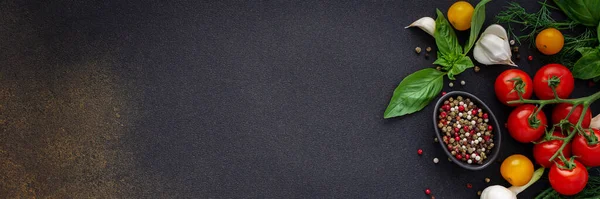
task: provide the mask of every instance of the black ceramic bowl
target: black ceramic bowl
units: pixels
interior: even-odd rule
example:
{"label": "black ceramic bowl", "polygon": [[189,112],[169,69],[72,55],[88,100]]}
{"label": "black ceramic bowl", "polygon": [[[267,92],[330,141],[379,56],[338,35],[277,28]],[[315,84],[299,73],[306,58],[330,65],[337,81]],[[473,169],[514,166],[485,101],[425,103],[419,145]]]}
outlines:
{"label": "black ceramic bowl", "polygon": [[[485,168],[492,164],[497,158],[500,150],[501,136],[502,136],[499,124],[495,116],[492,111],[485,103],[475,96],[469,93],[461,91],[453,91],[446,94],[439,99],[435,106],[435,109],[433,115],[433,122],[437,137],[442,148],[445,152],[452,160],[455,163],[459,166],[469,170],[480,170]],[[483,164],[469,164],[458,159],[452,155],[443,141],[443,136],[441,131],[438,127],[438,122],[439,108],[443,105],[444,101],[451,97],[455,98],[459,96],[470,98],[472,102],[484,111],[488,113],[489,123],[495,127],[493,131],[494,135],[494,139],[493,140],[494,146],[491,150],[491,155],[487,157]]]}

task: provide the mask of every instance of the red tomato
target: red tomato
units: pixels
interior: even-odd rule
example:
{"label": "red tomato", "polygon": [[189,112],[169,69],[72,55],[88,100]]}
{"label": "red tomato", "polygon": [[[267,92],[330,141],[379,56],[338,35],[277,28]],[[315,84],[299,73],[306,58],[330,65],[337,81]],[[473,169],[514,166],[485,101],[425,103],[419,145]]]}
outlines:
{"label": "red tomato", "polygon": [[[600,166],[600,143],[592,145],[588,145],[588,143],[584,136],[580,135],[576,135],[572,142],[572,152],[575,157],[582,163],[587,166],[592,167]],[[600,140],[600,131],[596,129],[593,129],[594,133],[598,140]],[[589,130],[586,130],[586,134],[591,136]]]}
{"label": "red tomato", "polygon": [[533,83],[529,75],[523,71],[518,69],[510,69],[501,73],[497,78],[494,85],[496,95],[499,101],[506,105],[511,106],[516,106],[520,104],[507,104],[507,101],[518,100],[519,98],[517,91],[513,91],[515,88],[515,83],[517,82],[516,78],[522,80],[523,84],[524,83],[522,91],[523,91],[522,97],[525,99],[530,99],[533,93]]}
{"label": "red tomato", "polygon": [[530,125],[529,120],[529,116],[534,113],[537,108],[533,105],[529,104],[525,104],[518,107],[511,112],[507,121],[508,125],[508,130],[511,136],[516,140],[520,142],[525,143],[531,142],[539,139],[543,134],[547,125],[547,121],[546,117],[542,111],[538,112],[535,118],[539,121],[539,125],[535,127]]}
{"label": "red tomato", "polygon": [[[565,119],[571,110],[573,106],[572,104],[562,103],[555,106],[552,113],[552,124],[556,124],[560,122],[560,120]],[[573,112],[568,119],[569,123],[575,124],[577,123],[580,117],[583,107],[582,105],[578,105]],[[589,111],[589,107],[584,117],[584,119],[581,124],[583,128],[588,128],[591,122],[592,115],[590,109]]]}
{"label": "red tomato", "polygon": [[572,170],[560,169],[555,163],[551,168],[548,175],[550,183],[553,189],[559,193],[563,195],[574,195],[582,191],[586,185],[588,181],[588,172],[585,166],[576,160],[573,162],[577,165]]}
{"label": "red tomato", "polygon": [[[552,140],[543,142],[534,145],[533,149],[533,153],[535,161],[542,166],[546,168],[550,168],[558,158],[552,161],[548,161],[559,149],[562,146],[563,142],[562,140]],[[568,143],[562,151],[563,155],[568,159],[571,155],[571,143]],[[556,131],[552,134],[557,137],[565,137],[558,131]]]}
{"label": "red tomato", "polygon": [[553,99],[554,97],[553,91],[549,85],[549,80],[554,79],[560,80],[556,87],[556,92],[559,98],[568,98],[574,88],[574,79],[572,74],[570,70],[564,66],[560,64],[547,64],[538,70],[535,75],[533,80],[534,90],[537,97],[541,99]]}

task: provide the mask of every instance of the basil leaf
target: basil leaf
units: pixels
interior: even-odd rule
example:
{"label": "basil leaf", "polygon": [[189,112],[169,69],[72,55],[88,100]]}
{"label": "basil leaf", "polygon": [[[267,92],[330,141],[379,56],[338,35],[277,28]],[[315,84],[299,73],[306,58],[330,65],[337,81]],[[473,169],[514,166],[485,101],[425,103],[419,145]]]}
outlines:
{"label": "basil leaf", "polygon": [[590,47],[579,47],[581,48],[576,48],[576,49],[582,56],[586,56],[585,55],[594,51],[594,48]]}
{"label": "basil leaf", "polygon": [[476,6],[473,13],[471,21],[470,35],[467,44],[464,49],[464,54],[467,54],[471,49],[477,40],[478,37],[482,27],[485,20],[485,4],[486,4],[492,0],[481,0]]}
{"label": "basil leaf", "polygon": [[423,109],[432,100],[437,96],[442,89],[443,85],[443,79],[444,73],[431,68],[427,68],[418,71],[404,78],[395,90],[389,104],[384,113],[384,119],[410,114]]}
{"label": "basil leaf", "polygon": [[454,62],[453,66],[449,72],[448,73],[448,78],[451,80],[455,80],[454,75],[457,75],[463,72],[467,69],[475,66],[469,56],[462,56],[460,59],[455,62]]}
{"label": "basil leaf", "polygon": [[575,64],[572,71],[574,77],[580,79],[591,79],[600,76],[600,50],[596,49],[595,49],[581,57]]}
{"label": "basil leaf", "polygon": [[442,66],[443,69],[446,70],[450,69],[452,67],[452,63],[450,62],[442,56],[441,56],[434,62],[433,63],[434,65],[438,65]]}
{"label": "basil leaf", "polygon": [[596,0],[553,0],[557,5],[569,18],[582,24],[586,26],[597,26],[600,21],[600,1]]}
{"label": "basil leaf", "polygon": [[454,54],[462,54],[462,48],[459,43],[452,26],[450,24],[446,19],[443,14],[439,9],[436,9],[437,15],[436,24],[436,28],[434,34],[435,41],[439,51],[441,55]]}

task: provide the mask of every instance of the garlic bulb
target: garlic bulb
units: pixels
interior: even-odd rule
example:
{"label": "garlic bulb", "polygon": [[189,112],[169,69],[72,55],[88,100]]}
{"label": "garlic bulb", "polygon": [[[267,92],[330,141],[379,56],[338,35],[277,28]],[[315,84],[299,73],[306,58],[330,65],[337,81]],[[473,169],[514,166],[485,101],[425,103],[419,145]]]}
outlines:
{"label": "garlic bulb", "polygon": [[407,28],[414,27],[418,27],[426,32],[432,36],[433,36],[435,29],[436,24],[434,19],[430,17],[423,17],[414,22],[408,26],[404,27]]}
{"label": "garlic bulb", "polygon": [[493,24],[488,27],[481,35],[478,41],[477,41],[473,50],[473,56],[479,63],[487,65],[500,64],[508,65],[518,67],[511,59],[512,55],[508,38],[506,31],[501,25]]}

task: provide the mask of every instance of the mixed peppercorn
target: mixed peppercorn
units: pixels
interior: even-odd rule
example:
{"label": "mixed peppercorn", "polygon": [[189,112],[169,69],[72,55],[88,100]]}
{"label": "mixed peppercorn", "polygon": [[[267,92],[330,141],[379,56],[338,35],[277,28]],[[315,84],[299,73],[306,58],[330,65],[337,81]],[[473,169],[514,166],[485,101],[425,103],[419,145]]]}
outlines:
{"label": "mixed peppercorn", "polygon": [[494,128],[489,123],[489,115],[476,105],[468,98],[464,98],[460,95],[455,98],[451,97],[443,102],[445,103],[439,108],[438,123],[438,127],[443,135],[443,141],[452,155],[458,160],[472,164],[483,164],[494,145],[493,140],[494,136],[493,132]]}

